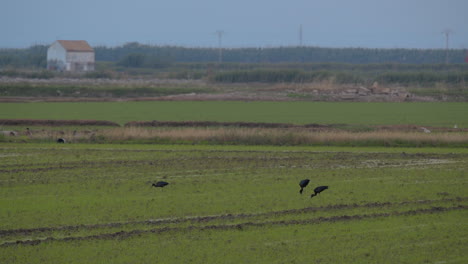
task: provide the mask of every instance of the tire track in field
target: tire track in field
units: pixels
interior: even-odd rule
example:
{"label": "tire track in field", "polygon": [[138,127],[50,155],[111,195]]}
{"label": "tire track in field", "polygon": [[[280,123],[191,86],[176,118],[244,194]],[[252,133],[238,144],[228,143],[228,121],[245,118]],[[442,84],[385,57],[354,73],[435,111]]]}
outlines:
{"label": "tire track in field", "polygon": [[90,168],[95,168],[100,167],[103,165],[120,165],[124,166],[129,165],[154,165],[155,163],[164,162],[164,160],[157,161],[143,160],[132,161],[124,160],[114,160],[112,161],[100,161],[94,162],[90,161],[76,162],[70,162],[60,163],[54,166],[45,167],[41,167],[40,168],[41,164],[31,165],[29,167],[33,166],[37,166],[37,168],[28,168],[23,165],[20,165],[24,168],[16,169],[0,169],[0,173],[8,173],[31,172],[36,172],[56,170],[63,170],[76,169],[85,167]]}
{"label": "tire track in field", "polygon": [[299,220],[285,220],[275,221],[253,222],[246,222],[238,224],[230,224],[199,226],[175,227],[166,227],[147,230],[137,229],[138,230],[125,231],[87,236],[75,237],[64,237],[58,238],[52,237],[48,237],[44,239],[30,240],[20,240],[13,242],[6,242],[0,245],[2,247],[6,247],[16,245],[37,245],[44,242],[48,242],[59,241],[59,242],[92,240],[99,239],[124,239],[135,236],[152,233],[153,234],[160,234],[168,232],[194,231],[217,230],[237,230],[241,231],[245,228],[253,227],[276,226],[303,225],[310,224],[331,223],[345,221],[368,220],[366,219],[382,218],[398,216],[411,216],[415,215],[441,213],[458,210],[464,210],[468,209],[468,206],[457,205],[459,206],[447,207],[434,207],[426,209],[421,209],[398,212],[386,213],[379,213],[355,215],[347,215],[327,217],[322,217]]}
{"label": "tire track in field", "polygon": [[174,218],[151,219],[139,221],[117,222],[109,223],[86,225],[76,225],[52,227],[43,227],[27,229],[22,229],[0,230],[0,236],[11,235],[29,235],[35,233],[59,231],[76,231],[82,229],[89,229],[110,228],[121,227],[127,225],[134,225],[141,224],[152,225],[175,224],[188,222],[197,223],[205,223],[218,220],[232,220],[249,218],[254,217],[264,217],[306,213],[320,211],[342,210],[346,209],[367,208],[379,208],[397,206],[401,206],[413,204],[429,204],[441,202],[459,202],[468,201],[468,197],[459,197],[455,198],[449,198],[433,200],[428,200],[406,201],[396,203],[388,202],[375,202],[363,204],[340,204],[316,207],[309,207],[297,209],[292,209],[259,213],[230,214],[186,217]]}
{"label": "tire track in field", "polygon": [[[50,164],[26,164],[14,165],[16,167],[20,166],[23,168],[7,169],[0,169],[0,173],[9,173],[32,172],[36,172],[58,170],[65,170],[81,168],[85,167],[92,168],[100,167],[104,165],[119,165],[123,166],[136,165],[160,165],[170,163],[170,162],[175,163],[182,161],[189,161],[196,162],[200,160],[205,162],[208,160],[212,161],[217,160],[224,160],[228,162],[239,162],[252,161],[253,157],[226,157],[206,156],[202,156],[197,158],[188,158],[184,157],[180,158],[175,158],[136,160],[113,160],[91,161],[69,162],[56,163],[56,165],[50,166]],[[262,162],[273,162],[293,160],[307,160],[307,158],[285,157],[270,157],[266,158],[263,157],[255,159]],[[6,165],[9,166],[14,166],[12,165]]]}
{"label": "tire track in field", "polygon": [[[183,160],[190,160],[194,161],[199,160],[221,160],[242,162],[255,160],[263,162],[274,162],[294,160],[302,164],[301,161],[309,161],[318,157],[290,156],[270,156],[266,157],[262,156],[256,158],[252,157],[227,156],[210,156],[205,155],[195,158],[186,158],[188,157],[178,158],[172,157],[153,160],[114,160],[67,162],[59,163],[54,166],[47,164],[18,164],[23,168],[17,169],[8,169],[4,166],[0,166],[0,173],[36,172],[63,169],[75,169],[83,166],[96,167],[103,165],[139,165],[143,164],[152,165],[159,163],[170,162],[177,162]],[[392,156],[398,157],[402,155],[401,153],[362,153],[358,154],[349,152],[325,152],[303,151],[254,151],[256,150],[248,151],[229,150],[227,151],[213,150],[205,151],[202,152],[213,153],[267,153],[272,154],[276,153],[287,154],[332,154],[327,156],[327,160],[338,160],[342,161],[346,160],[351,162],[356,160],[356,156],[359,155],[357,159],[368,158],[374,158],[381,156],[385,157]],[[447,159],[463,156],[468,156],[464,154],[428,154],[417,153],[413,154],[405,154],[405,159],[409,159],[413,162],[423,162],[419,159],[425,159],[438,160],[444,158],[444,164],[448,162],[458,162]],[[136,150],[112,149],[112,151],[139,152],[161,152],[165,153],[178,152],[197,152],[200,150]],[[367,159],[363,163],[363,167],[369,166]],[[383,164],[390,166],[399,166],[402,164]],[[39,168],[30,168],[35,166]],[[369,160],[375,162],[377,160]],[[9,167],[13,165],[5,165]],[[48,167],[41,167],[48,165]],[[19,165],[14,165],[16,167]]]}

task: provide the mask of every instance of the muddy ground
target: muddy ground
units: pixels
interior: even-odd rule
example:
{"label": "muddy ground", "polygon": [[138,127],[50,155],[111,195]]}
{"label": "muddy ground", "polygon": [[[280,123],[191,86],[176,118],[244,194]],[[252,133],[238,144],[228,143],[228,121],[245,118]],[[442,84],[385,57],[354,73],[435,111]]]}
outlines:
{"label": "muddy ground", "polygon": [[442,96],[436,97],[414,95],[402,86],[384,86],[377,83],[370,85],[336,84],[332,83],[274,83],[270,84],[262,83],[222,84],[201,80],[172,80],[150,79],[127,79],[123,80],[107,79],[80,79],[64,78],[42,79],[12,78],[1,77],[0,84],[9,84],[18,85],[22,84],[44,86],[44,85],[82,87],[90,88],[115,87],[143,87],[147,88],[170,87],[178,88],[183,87],[193,87],[215,89],[215,93],[196,93],[192,92],[154,97],[148,96],[142,97],[134,96],[130,97],[120,96],[92,97],[80,96],[69,97],[61,96],[59,92],[56,96],[33,97],[27,96],[0,96],[0,102],[96,102],[127,101],[203,101],[207,100],[246,101],[338,101],[381,102],[405,102],[450,101],[455,99]]}

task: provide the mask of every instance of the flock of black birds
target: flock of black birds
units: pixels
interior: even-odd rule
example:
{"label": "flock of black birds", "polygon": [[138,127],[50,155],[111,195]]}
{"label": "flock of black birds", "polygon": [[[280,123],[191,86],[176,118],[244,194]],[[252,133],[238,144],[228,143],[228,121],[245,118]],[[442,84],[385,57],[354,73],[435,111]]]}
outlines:
{"label": "flock of black birds", "polygon": [[[310,196],[311,198],[317,195],[323,191],[329,188],[328,186],[319,186],[314,189],[314,193]],[[309,184],[310,180],[309,179],[305,179],[300,181],[299,185],[301,188],[299,192],[301,195],[305,187]]]}
{"label": "flock of black birds", "polygon": [[[329,188],[328,186],[319,186],[314,189],[314,193],[310,196],[311,198],[317,195],[323,191]],[[310,180],[309,179],[305,179],[300,181],[299,185],[301,188],[299,192],[301,194],[302,194],[305,187],[309,184]],[[170,183],[163,181],[159,181],[157,182],[152,184],[152,187],[158,187],[162,188],[168,185]]]}

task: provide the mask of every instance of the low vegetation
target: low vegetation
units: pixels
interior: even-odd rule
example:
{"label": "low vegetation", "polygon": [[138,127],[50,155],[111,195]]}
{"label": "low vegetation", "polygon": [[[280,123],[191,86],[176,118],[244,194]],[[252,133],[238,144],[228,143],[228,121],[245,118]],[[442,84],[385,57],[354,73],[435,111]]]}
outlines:
{"label": "low vegetation", "polygon": [[112,121],[92,120],[49,120],[27,119],[0,119],[0,124],[4,126],[53,126],[51,127],[58,126],[62,127],[65,126],[110,126],[117,127],[120,125]]}
{"label": "low vegetation", "polygon": [[[88,143],[92,142],[107,143],[197,144],[248,145],[286,145],[295,146],[304,145],[315,146],[319,145],[334,146],[410,146],[414,147],[437,146],[468,147],[466,109],[464,103],[318,103],[296,102],[208,102],[176,101],[170,102],[50,103],[18,103],[0,104],[0,116],[9,119],[0,119],[1,130],[15,132],[0,134],[0,142],[51,142],[63,137],[70,143]],[[136,120],[154,120],[152,121],[131,121]]]}
{"label": "low vegetation", "polygon": [[284,123],[300,125],[310,124],[329,125],[337,124],[366,126],[373,125],[406,125],[454,128],[455,124],[459,128],[468,128],[468,109],[465,103],[431,102],[425,103],[391,103],[349,102],[345,103],[319,102],[261,102],[239,101],[151,101],[149,102],[73,102],[0,103],[0,119],[94,120],[106,120],[118,123],[122,126],[127,122],[138,121],[170,121],[187,122],[191,121],[240,122],[269,123]]}
{"label": "low vegetation", "polygon": [[[443,49],[403,49],[399,48],[393,49],[349,48],[305,47],[274,47],[260,48],[231,48],[223,49],[223,61],[233,63],[331,63],[370,64],[386,63],[391,64],[444,64],[448,56],[449,63],[463,64],[467,52],[463,49],[451,49],[447,51]],[[216,63],[219,59],[219,48],[200,48],[147,45],[135,42],[130,42],[121,46],[113,47],[98,46],[94,48],[97,61],[119,62],[126,62],[133,66],[135,62],[144,62],[144,58],[138,57],[142,55],[162,61],[182,63]],[[15,67],[26,66],[45,67],[46,61],[46,54],[48,45],[36,45],[23,49],[0,49],[0,67],[11,66]]]}
{"label": "low vegetation", "polygon": [[[219,146],[157,145],[21,144],[3,143],[0,147],[0,206],[0,263],[129,263],[188,263],[241,263],[253,260],[257,263],[288,262],[336,263],[340,262],[405,263],[444,262],[465,263],[468,259],[465,251],[467,198],[466,193],[466,175],[468,156],[466,149],[436,148],[378,148]],[[312,189],[319,185],[329,185],[329,189],[310,199]],[[299,195],[299,181],[308,177],[312,183]],[[150,186],[159,179],[170,183],[162,190]]]}
{"label": "low vegetation", "polygon": [[363,73],[359,74],[355,72],[339,71],[308,71],[289,69],[281,69],[277,70],[265,69],[255,70],[236,71],[222,72],[217,74],[212,78],[217,82],[221,82],[234,83],[238,82],[243,83],[252,82],[275,83],[309,83],[333,80],[337,84],[359,84],[363,85],[367,83],[378,82],[389,85],[396,84],[404,85],[415,84],[430,86],[435,83],[441,83],[463,85],[468,81],[468,72],[449,72],[445,71],[437,72],[432,71],[422,72],[397,72],[383,73],[372,77]]}
{"label": "low vegetation", "polygon": [[152,128],[136,127],[114,128],[98,127],[84,128],[75,126],[67,127],[60,126],[56,128],[44,127],[33,127],[29,129],[14,127],[5,131],[15,131],[15,135],[5,134],[0,135],[0,142],[54,142],[59,138],[65,139],[67,143],[127,143],[164,144],[231,145],[263,145],[286,146],[371,146],[404,147],[468,147],[468,136],[466,132],[456,131],[425,133],[421,130],[390,130],[368,127],[367,130],[356,131],[357,127],[345,128],[323,128],[317,129],[297,128],[267,128],[209,127],[170,127]]}
{"label": "low vegetation", "polygon": [[[468,150],[467,65],[463,64],[464,50],[449,50],[450,64],[438,64],[446,59],[444,50],[403,50],[335,49],[304,47],[223,50],[223,63],[217,63],[218,49],[192,49],[180,47],[155,47],[129,42],[120,48],[96,47],[97,71],[86,73],[59,73],[44,70],[46,46],[37,45],[28,49],[0,50],[0,232],[0,263],[464,263],[468,262],[466,250],[468,197],[467,191]],[[310,183],[300,195],[299,181],[310,178]],[[311,195],[316,186],[330,187],[316,196]],[[151,187],[158,181],[169,182],[164,188]]]}
{"label": "low vegetation", "polygon": [[0,93],[2,96],[15,97],[22,97],[26,96],[39,97],[53,97],[84,98],[99,98],[103,101],[110,98],[117,98],[124,97],[128,98],[137,97],[154,97],[192,93],[213,93],[215,89],[208,87],[186,87],[179,85],[170,85],[166,86],[162,85],[143,84],[139,85],[113,84],[104,84],[100,85],[87,83],[88,84],[61,84],[13,83],[7,84],[0,84]]}
{"label": "low vegetation", "polygon": [[[466,252],[466,173],[468,161],[467,109],[464,103],[350,103],[259,102],[245,101],[224,101],[25,103],[0,103],[1,130],[0,141],[0,263],[243,263],[431,263],[464,263],[468,261]],[[425,94],[436,98],[448,95],[463,101],[466,93],[464,70],[452,68],[430,72],[402,74],[397,71],[385,72],[385,66],[356,70],[347,65],[323,65],[322,69],[305,69],[316,65],[292,65],[287,71],[276,65],[261,68],[256,65],[203,65],[167,63],[159,64],[156,56],[140,61],[133,55],[120,60],[120,65],[100,65],[99,71],[82,76],[62,76],[47,72],[2,71],[10,80],[18,77],[35,80],[0,84],[1,97],[101,98],[97,100],[158,97],[188,94],[207,94],[248,92],[255,95],[281,92],[296,100],[325,100],[314,93],[339,89],[356,94],[381,85],[403,86],[414,94]],[[137,84],[112,81],[130,76],[144,76],[152,81]],[[329,189],[311,199],[313,187],[327,185]],[[298,183],[307,177],[311,182],[301,196]],[[152,83],[158,77],[180,79],[173,83]],[[170,184],[163,188],[150,187],[160,179]],[[57,81],[63,77],[82,80],[74,84]],[[204,79],[185,84],[181,79]],[[385,97],[393,94],[380,87]]]}

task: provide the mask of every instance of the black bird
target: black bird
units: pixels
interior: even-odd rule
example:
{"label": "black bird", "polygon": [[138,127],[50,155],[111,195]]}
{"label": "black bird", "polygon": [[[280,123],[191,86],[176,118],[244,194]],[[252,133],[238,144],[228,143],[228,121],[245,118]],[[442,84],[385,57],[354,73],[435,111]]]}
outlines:
{"label": "black bird", "polygon": [[301,188],[299,192],[301,195],[302,193],[304,188],[309,184],[310,180],[308,179],[303,179],[305,180],[301,180],[299,184],[299,185]]}
{"label": "black bird", "polygon": [[164,187],[170,183],[164,181],[160,181],[156,183],[151,184],[153,185],[151,186],[158,187],[162,187],[160,188]]}
{"label": "black bird", "polygon": [[319,186],[314,189],[314,194],[311,195],[311,198],[315,196],[325,190],[328,189],[328,186]]}

